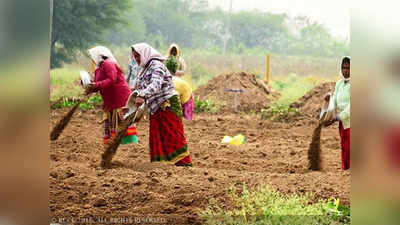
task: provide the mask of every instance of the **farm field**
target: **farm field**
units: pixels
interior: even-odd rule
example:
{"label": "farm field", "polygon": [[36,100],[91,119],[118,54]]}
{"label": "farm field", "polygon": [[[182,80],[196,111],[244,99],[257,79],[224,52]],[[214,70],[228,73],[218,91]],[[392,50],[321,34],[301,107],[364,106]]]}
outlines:
{"label": "farm field", "polygon": [[[137,124],[139,144],[121,145],[114,158],[111,169],[104,169],[99,166],[103,150],[102,141],[103,127],[96,122],[102,119],[102,110],[97,107],[84,111],[77,111],[68,126],[57,140],[50,143],[50,213],[52,217],[97,218],[103,215],[114,217],[139,218],[144,215],[171,224],[215,224],[215,218],[205,211],[211,207],[216,206],[228,211],[237,207],[230,194],[231,188],[255,190],[260,186],[267,185],[285,196],[296,194],[301,196],[311,194],[306,204],[312,205],[320,201],[329,201],[333,198],[338,198],[343,206],[350,207],[350,172],[341,171],[339,135],[337,125],[322,129],[321,141],[322,157],[322,171],[309,171],[307,153],[314,129],[317,125],[316,117],[321,97],[332,89],[332,83],[322,83],[311,89],[301,98],[295,95],[291,97],[299,100],[291,104],[299,109],[299,115],[290,112],[281,119],[274,117],[266,119],[256,112],[248,112],[234,113],[228,105],[231,97],[217,99],[219,88],[211,88],[215,91],[213,101],[224,106],[212,112],[197,112],[193,121],[184,121],[185,133],[194,163],[194,168],[185,168],[169,165],[149,162],[149,120],[145,118]],[[234,88],[246,88],[251,92],[262,92],[261,88],[251,85],[248,74],[233,74],[223,79]],[[271,99],[260,99],[273,105],[289,103],[287,93],[290,87],[279,90],[279,84],[284,85],[286,81],[274,82],[275,94],[270,94]],[[239,146],[221,144],[223,136],[233,136],[240,134],[245,136],[246,142]],[[69,108],[51,109],[50,119],[52,128],[58,120],[68,112]],[[194,91],[202,101],[207,101],[206,92],[215,82],[210,82]],[[246,96],[239,96],[239,105],[248,106],[241,101],[251,102]],[[251,103],[256,106],[257,101],[253,99]]]}

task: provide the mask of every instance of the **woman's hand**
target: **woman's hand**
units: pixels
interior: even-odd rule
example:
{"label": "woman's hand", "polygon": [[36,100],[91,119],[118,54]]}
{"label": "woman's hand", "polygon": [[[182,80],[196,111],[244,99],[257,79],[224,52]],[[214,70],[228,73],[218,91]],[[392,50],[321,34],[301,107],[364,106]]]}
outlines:
{"label": "woman's hand", "polygon": [[135,102],[138,108],[139,107],[145,102],[145,99],[141,97],[137,96],[135,100]]}
{"label": "woman's hand", "polygon": [[85,95],[89,95],[90,93],[94,92],[95,87],[94,83],[92,83],[88,84],[85,88]]}
{"label": "woman's hand", "polygon": [[331,101],[330,100],[331,94],[329,93],[325,95],[324,100],[327,102]]}
{"label": "woman's hand", "polygon": [[124,120],[124,116],[129,112],[129,108],[125,107],[124,107],[120,110],[119,115],[120,119],[123,120]]}
{"label": "woman's hand", "polygon": [[332,119],[333,120],[325,121],[324,123],[325,128],[326,127],[330,126],[334,123],[338,121],[339,121],[339,117],[338,116]]}
{"label": "woman's hand", "polygon": [[142,116],[136,118],[135,119],[134,123],[139,123],[142,117]]}
{"label": "woman's hand", "polygon": [[330,126],[336,121],[334,118],[333,120],[327,121],[326,121],[322,124],[326,127]]}

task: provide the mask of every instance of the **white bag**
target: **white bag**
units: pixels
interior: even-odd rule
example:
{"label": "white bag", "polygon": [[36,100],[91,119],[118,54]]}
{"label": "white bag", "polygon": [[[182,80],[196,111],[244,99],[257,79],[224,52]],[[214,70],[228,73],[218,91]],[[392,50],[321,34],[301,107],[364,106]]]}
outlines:
{"label": "white bag", "polygon": [[133,91],[130,95],[127,102],[125,107],[129,109],[129,111],[124,115],[123,119],[125,119],[130,115],[137,112],[136,118],[140,118],[142,117],[145,110],[145,104],[143,104],[138,108],[136,104],[136,98],[138,94],[138,92],[137,91]]}
{"label": "white bag", "polygon": [[80,71],[80,76],[83,86],[86,87],[87,85],[91,83],[91,79],[89,73],[85,71]]}
{"label": "white bag", "polygon": [[328,121],[332,120],[334,113],[334,102],[333,95],[332,93],[328,93],[329,97],[329,102],[327,105],[326,101],[324,105],[321,109],[320,115],[319,118],[322,121]]}

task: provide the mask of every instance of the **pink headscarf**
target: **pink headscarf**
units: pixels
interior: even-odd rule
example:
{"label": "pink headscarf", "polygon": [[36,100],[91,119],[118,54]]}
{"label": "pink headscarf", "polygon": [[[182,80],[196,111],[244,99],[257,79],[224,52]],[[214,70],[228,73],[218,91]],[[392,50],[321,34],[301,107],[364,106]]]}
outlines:
{"label": "pink headscarf", "polygon": [[[152,59],[158,59],[162,61],[164,61],[167,59],[163,56],[156,50],[152,47],[146,43],[139,43],[131,46],[137,53],[139,53],[141,61],[139,66],[143,68],[145,67],[148,62]],[[132,60],[133,58],[133,51],[130,56]]]}

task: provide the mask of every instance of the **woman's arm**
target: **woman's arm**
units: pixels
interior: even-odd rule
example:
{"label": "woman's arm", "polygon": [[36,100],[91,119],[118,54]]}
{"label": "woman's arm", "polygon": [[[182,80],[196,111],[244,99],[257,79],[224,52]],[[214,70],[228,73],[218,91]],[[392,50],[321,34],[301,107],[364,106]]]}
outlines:
{"label": "woman's arm", "polygon": [[334,98],[332,99],[333,101],[333,109],[331,110],[333,110],[332,114],[333,112],[333,117],[330,121],[326,121],[325,124],[325,126],[329,126],[333,124],[333,123],[337,121],[338,117],[337,119],[337,95],[338,85],[338,81],[335,86],[335,89],[333,95],[329,98]]}
{"label": "woman's arm", "polygon": [[96,82],[95,81],[95,86],[94,84],[96,90],[100,90],[108,87],[113,83],[115,83],[117,79],[117,69],[114,64],[114,63],[106,61],[104,61],[102,66],[106,77],[106,79]]}
{"label": "woman's arm", "polygon": [[334,109],[333,109],[335,114],[334,114],[336,117],[337,111],[336,113],[337,109],[337,98],[338,86],[340,81],[338,81],[335,86],[335,89],[333,95],[333,101]]}

